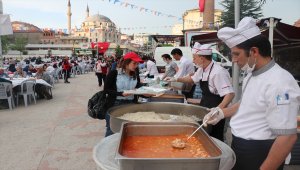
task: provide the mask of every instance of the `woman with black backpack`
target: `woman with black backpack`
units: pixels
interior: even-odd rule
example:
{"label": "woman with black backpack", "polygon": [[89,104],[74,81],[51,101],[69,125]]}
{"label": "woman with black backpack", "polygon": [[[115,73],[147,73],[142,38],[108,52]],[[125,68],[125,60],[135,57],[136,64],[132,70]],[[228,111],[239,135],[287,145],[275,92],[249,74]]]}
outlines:
{"label": "woman with black backpack", "polygon": [[[124,59],[121,59],[118,65],[118,69],[116,70],[110,71],[108,75],[104,84],[104,91],[108,92],[109,99],[110,101],[114,101],[112,106],[116,106],[125,104],[136,103],[137,101],[137,96],[123,92],[126,90],[132,90],[140,87],[141,85],[139,77],[138,67],[139,63],[142,63],[143,61],[137,54],[133,52],[128,52],[130,53],[125,54],[123,58]],[[110,128],[110,118],[109,114],[106,114],[106,132],[105,137],[106,137],[113,134],[113,133]]]}

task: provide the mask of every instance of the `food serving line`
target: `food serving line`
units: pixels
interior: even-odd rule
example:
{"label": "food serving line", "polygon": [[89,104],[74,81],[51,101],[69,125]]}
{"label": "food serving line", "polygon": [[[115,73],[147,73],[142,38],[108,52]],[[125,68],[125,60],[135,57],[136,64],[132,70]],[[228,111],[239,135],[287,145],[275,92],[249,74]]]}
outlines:
{"label": "food serving line", "polygon": [[[195,170],[200,168],[208,170],[227,170],[232,168],[235,162],[235,154],[229,146],[219,140],[209,137],[203,128],[196,132],[192,139],[187,140],[187,147],[182,149],[172,148],[171,139],[174,139],[178,137],[184,138],[190,135],[193,131],[199,127],[199,124],[179,121],[167,122],[133,122],[120,118],[123,115],[127,113],[143,112],[168,113],[177,116],[183,115],[188,116],[195,116],[202,119],[207,112],[208,112],[206,108],[200,106],[185,104],[165,102],[148,102],[148,103],[124,105],[119,106],[109,109],[108,114],[110,114],[110,123],[111,129],[115,134],[105,138],[94,147],[93,154],[94,161],[96,162],[98,169],[107,170],[131,170],[135,169],[142,170],[157,170],[161,169],[168,170],[185,170],[183,169]],[[136,146],[139,141],[130,141],[135,144],[131,144],[129,139],[134,137],[138,138],[145,137],[145,141],[141,142],[139,147],[143,150],[145,149],[146,153],[135,150],[130,146]],[[196,149],[189,145],[195,140],[199,141],[204,150],[200,151],[200,148]],[[182,157],[177,157],[172,154],[188,155],[189,151],[191,155]],[[158,144],[165,142],[166,139],[168,139],[166,144],[163,147]],[[171,156],[160,156],[170,151]],[[205,151],[208,156],[201,157],[203,152]],[[159,138],[158,142],[152,139],[156,138]],[[159,152],[156,156],[154,152]],[[196,155],[200,153],[201,156]],[[148,138],[152,140],[147,140]]]}

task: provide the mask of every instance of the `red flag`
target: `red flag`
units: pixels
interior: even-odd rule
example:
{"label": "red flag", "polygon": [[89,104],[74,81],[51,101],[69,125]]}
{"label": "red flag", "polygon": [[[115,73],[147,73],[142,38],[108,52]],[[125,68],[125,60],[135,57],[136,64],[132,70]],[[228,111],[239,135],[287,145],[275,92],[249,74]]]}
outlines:
{"label": "red flag", "polygon": [[204,12],[205,2],[205,0],[199,0],[199,6],[200,12]]}
{"label": "red flag", "polygon": [[104,53],[108,50],[110,43],[108,42],[101,42],[93,43],[92,41],[91,46],[93,49],[98,47],[98,52],[100,53]]}

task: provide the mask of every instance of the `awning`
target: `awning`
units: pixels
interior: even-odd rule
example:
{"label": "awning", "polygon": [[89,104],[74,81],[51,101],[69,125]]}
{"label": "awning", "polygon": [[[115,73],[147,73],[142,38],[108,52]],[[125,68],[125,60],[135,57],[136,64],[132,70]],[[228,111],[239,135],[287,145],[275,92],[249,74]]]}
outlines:
{"label": "awning", "polygon": [[183,41],[184,37],[183,35],[151,35],[152,38],[157,42],[179,42]]}
{"label": "awning", "polygon": [[[273,41],[274,49],[286,48],[293,47],[300,47],[300,28],[290,25],[284,23],[278,22],[276,26],[274,28],[274,32]],[[266,36],[267,37],[269,37],[269,28],[266,28],[266,29],[262,31],[262,34]],[[264,19],[263,18],[259,24],[257,24],[261,27],[264,26],[263,22],[270,19],[268,18]]]}
{"label": "awning", "polygon": [[199,42],[200,44],[204,44],[216,42],[220,41],[217,36],[217,32],[211,32],[213,33],[209,33],[198,35],[196,35],[192,36],[191,41],[192,45],[195,42]]}
{"label": "awning", "polygon": [[[275,28],[274,29],[273,48],[276,49],[286,48],[295,47],[300,47],[300,28],[290,25],[284,23],[278,22]],[[207,43],[219,42],[220,41],[217,36],[217,32],[212,32],[214,33],[209,33],[205,34],[192,36],[192,42],[198,42],[202,44]],[[263,22],[270,19],[268,18],[260,20],[260,23],[256,24],[262,29],[261,33],[267,37],[269,37],[269,28],[261,28],[263,27],[265,22]]]}

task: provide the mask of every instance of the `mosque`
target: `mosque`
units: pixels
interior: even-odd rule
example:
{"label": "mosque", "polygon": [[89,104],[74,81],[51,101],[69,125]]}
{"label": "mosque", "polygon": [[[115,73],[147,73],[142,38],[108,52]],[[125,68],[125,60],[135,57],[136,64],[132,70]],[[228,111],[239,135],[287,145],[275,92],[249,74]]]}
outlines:
{"label": "mosque", "polygon": [[75,52],[77,54],[87,55],[91,55],[93,51],[91,48],[91,43],[102,42],[109,43],[109,47],[105,54],[112,55],[119,44],[125,51],[130,50],[136,51],[130,47],[124,47],[121,43],[121,32],[117,28],[115,23],[111,21],[108,17],[98,14],[92,15],[90,16],[89,6],[87,5],[85,18],[82,23],[80,28],[72,28],[72,19],[71,4],[70,0],[68,0],[67,9],[67,21],[68,29],[53,30],[51,29],[42,29],[32,24],[18,21],[12,22],[12,25],[14,34],[10,38],[12,41],[16,38],[25,38],[27,41],[26,49],[29,55],[70,55]]}
{"label": "mosque", "polygon": [[67,14],[68,20],[68,29],[69,33],[71,36],[80,37],[84,37],[88,38],[88,42],[112,42],[118,44],[120,44],[121,37],[121,33],[120,32],[117,28],[115,23],[111,21],[108,17],[98,14],[97,14],[90,16],[89,6],[87,6],[86,11],[86,15],[85,19],[81,25],[81,29],[72,29],[71,26],[71,15],[72,17],[71,9],[71,5],[70,0],[68,0],[68,10]]}

